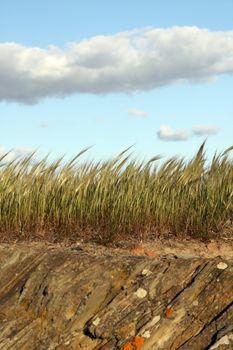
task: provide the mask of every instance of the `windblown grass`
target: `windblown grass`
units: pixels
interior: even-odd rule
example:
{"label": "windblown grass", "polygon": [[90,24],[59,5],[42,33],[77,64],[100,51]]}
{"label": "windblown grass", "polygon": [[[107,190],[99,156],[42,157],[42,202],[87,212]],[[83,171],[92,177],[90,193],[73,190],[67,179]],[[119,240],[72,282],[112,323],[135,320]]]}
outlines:
{"label": "windblown grass", "polygon": [[146,163],[131,160],[127,149],[116,157],[106,162],[93,163],[93,162],[80,163],[79,158],[87,149],[82,150],[72,161],[64,165],[62,158],[51,164],[47,159],[36,160],[34,154],[22,159],[15,160],[8,164],[4,164],[5,154],[0,161],[0,224],[2,237],[30,237],[43,234],[45,238],[53,236],[57,239],[93,232],[97,236],[105,240],[112,240],[120,235],[127,237],[149,233],[160,234],[167,232],[177,235],[189,235],[199,237],[206,237],[214,233],[221,232],[225,224],[231,222],[233,215],[233,163],[229,155],[233,147],[220,154],[216,154],[207,166],[205,158],[204,144],[202,144],[196,155],[188,162],[181,158],[171,158],[158,166],[156,157]]}

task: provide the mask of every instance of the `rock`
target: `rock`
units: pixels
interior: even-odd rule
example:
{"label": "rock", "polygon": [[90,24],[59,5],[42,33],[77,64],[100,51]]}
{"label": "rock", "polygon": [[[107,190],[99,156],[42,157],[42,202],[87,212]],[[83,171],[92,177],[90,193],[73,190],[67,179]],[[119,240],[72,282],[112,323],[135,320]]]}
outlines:
{"label": "rock", "polygon": [[221,261],[221,263],[220,261],[217,265],[217,268],[223,270],[227,268],[228,266],[226,263]]}
{"label": "rock", "polygon": [[100,254],[87,252],[82,249],[77,250],[66,247],[51,248],[43,244],[33,247],[26,244],[0,245],[0,350],[14,349],[63,350],[123,350],[136,339],[141,339],[141,350],[176,350],[233,349],[233,262],[219,257],[211,259],[199,258],[154,258],[146,256],[139,257],[109,253],[108,249]]}

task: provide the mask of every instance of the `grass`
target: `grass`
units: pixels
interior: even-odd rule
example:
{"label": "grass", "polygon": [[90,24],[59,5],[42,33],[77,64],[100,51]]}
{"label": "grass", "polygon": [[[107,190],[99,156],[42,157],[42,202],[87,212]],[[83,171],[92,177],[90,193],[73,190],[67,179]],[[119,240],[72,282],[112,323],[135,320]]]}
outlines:
{"label": "grass", "polygon": [[36,160],[34,153],[23,159],[17,159],[9,163],[4,163],[7,154],[0,159],[0,221],[1,239],[21,239],[35,237],[58,240],[65,238],[83,236],[89,234],[104,241],[112,241],[120,237],[139,237],[151,234],[161,235],[165,232],[176,235],[206,238],[214,234],[220,235],[226,224],[233,221],[233,162],[229,155],[233,147],[228,148],[225,152],[215,155],[207,165],[203,143],[194,157],[189,161],[179,158],[172,158],[165,161],[158,167],[158,156],[147,162],[140,162],[131,159],[128,153],[129,148],[109,161],[96,163],[90,162],[80,163],[79,158],[87,149],[82,150],[73,160],[64,164],[62,157],[51,164],[47,159]]}

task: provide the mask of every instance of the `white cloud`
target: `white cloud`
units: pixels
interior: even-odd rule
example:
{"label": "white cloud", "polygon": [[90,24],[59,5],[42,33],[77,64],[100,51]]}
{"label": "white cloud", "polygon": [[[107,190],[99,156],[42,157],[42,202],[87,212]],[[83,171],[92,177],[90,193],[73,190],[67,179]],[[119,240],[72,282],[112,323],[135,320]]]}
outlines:
{"label": "white cloud", "polygon": [[41,122],[40,124],[40,128],[44,128],[42,129],[48,128],[48,123],[46,122]]}
{"label": "white cloud", "polygon": [[220,131],[220,128],[216,126],[212,125],[196,125],[198,126],[194,126],[192,129],[193,134],[197,136],[202,136],[207,135],[205,136],[216,134]]}
{"label": "white cloud", "polygon": [[180,129],[174,130],[170,127],[165,125],[161,125],[159,130],[157,131],[157,135],[159,139],[167,141],[182,141],[187,140],[190,136],[189,132],[185,129]]}
{"label": "white cloud", "polygon": [[216,134],[220,131],[220,128],[216,126],[212,125],[198,125],[193,127],[192,129],[192,133],[185,129],[180,129],[174,130],[169,126],[165,125],[161,125],[159,130],[157,131],[157,135],[161,140],[170,141],[183,141],[189,139],[192,135],[197,136],[206,136]]}
{"label": "white cloud", "polygon": [[132,115],[130,116],[139,117],[147,117],[148,115],[148,113],[146,111],[138,109],[132,108],[130,109],[128,109],[128,114]]}
{"label": "white cloud", "polygon": [[129,93],[148,90],[162,86],[187,81],[192,82],[209,80],[220,74],[233,74],[233,31],[212,31],[195,27],[173,27],[171,28],[148,28],[118,33],[114,35],[104,36],[98,36],[76,43],[68,44],[64,49],[53,46],[44,49],[36,47],[27,47],[13,42],[0,44],[0,101],[14,101],[29,104],[35,103],[42,98],[54,96],[61,97],[76,93],[85,93],[100,94],[118,92]]}
{"label": "white cloud", "polygon": [[5,164],[10,162],[16,159],[23,158],[31,154],[34,150],[32,149],[21,147],[17,147],[10,150],[10,152],[2,146],[0,146],[0,158],[6,155],[1,161],[2,164]]}

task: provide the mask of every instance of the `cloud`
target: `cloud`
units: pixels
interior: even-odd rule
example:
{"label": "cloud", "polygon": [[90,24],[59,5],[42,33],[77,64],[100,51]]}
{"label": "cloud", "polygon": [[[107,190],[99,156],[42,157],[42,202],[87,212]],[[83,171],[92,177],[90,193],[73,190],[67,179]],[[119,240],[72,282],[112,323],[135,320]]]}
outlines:
{"label": "cloud", "polygon": [[75,43],[67,44],[63,49],[52,45],[47,48],[29,47],[12,42],[0,43],[0,101],[13,101],[28,104],[33,104],[46,97],[64,97],[76,93],[104,94],[109,93],[130,93],[149,90],[163,86],[187,81],[191,82],[211,80],[220,74],[233,74],[233,31],[212,31],[195,27],[173,27],[171,28],[147,28],[118,33],[114,35],[98,36]]}
{"label": "cloud", "polygon": [[0,146],[0,158],[6,155],[1,161],[2,164],[5,164],[10,162],[16,159],[23,158],[31,154],[35,150],[27,148],[21,147],[17,147],[12,149],[10,152],[2,146]]}
{"label": "cloud", "polygon": [[100,125],[105,124],[106,120],[105,118],[101,117],[96,117],[95,120],[96,123]]}
{"label": "cloud", "polygon": [[198,125],[193,127],[191,131],[192,131],[192,133],[188,131],[190,130],[182,129],[174,130],[169,126],[165,125],[161,125],[159,130],[157,131],[157,135],[159,139],[167,141],[183,141],[189,139],[192,135],[195,136],[205,136],[217,134],[220,130],[220,128],[216,126],[212,125]]}
{"label": "cloud", "polygon": [[166,141],[182,141],[186,140],[190,137],[190,133],[185,129],[172,130],[172,128],[168,126],[164,125],[161,125],[159,130],[157,131],[157,135],[159,139]]}
{"label": "cloud", "polygon": [[198,126],[194,126],[192,129],[193,134],[197,136],[205,136],[216,134],[220,131],[220,128],[216,126],[212,125],[196,125]]}
{"label": "cloud", "polygon": [[148,115],[148,113],[146,111],[133,108],[129,109],[128,110],[128,114],[135,117],[147,117]]}
{"label": "cloud", "polygon": [[44,128],[42,129],[48,128],[48,123],[44,122],[41,122],[40,124],[40,128]]}

